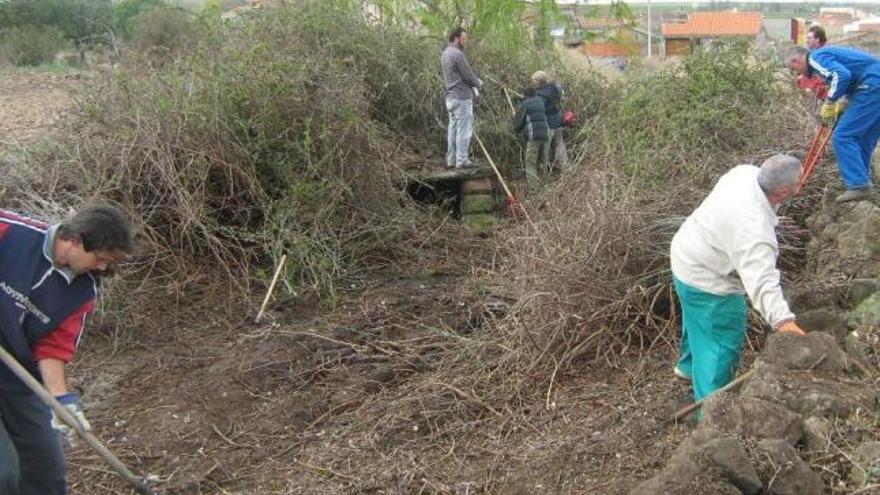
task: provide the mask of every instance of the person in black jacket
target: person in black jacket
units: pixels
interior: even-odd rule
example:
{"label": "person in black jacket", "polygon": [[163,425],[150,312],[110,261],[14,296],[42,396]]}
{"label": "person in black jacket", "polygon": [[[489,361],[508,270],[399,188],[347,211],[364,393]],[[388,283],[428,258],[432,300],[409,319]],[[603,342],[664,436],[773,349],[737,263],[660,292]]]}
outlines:
{"label": "person in black jacket", "polygon": [[544,99],[536,94],[535,88],[527,88],[524,92],[524,97],[514,118],[513,126],[514,132],[521,134],[527,142],[524,169],[529,188],[534,188],[538,186],[540,175],[546,175],[547,145],[550,132],[545,111]]}
{"label": "person in black jacket", "polygon": [[552,166],[562,171],[566,170],[569,165],[564,139],[563,112],[561,101],[564,93],[557,84],[549,79],[548,75],[543,71],[536,71],[531,77],[533,85],[537,88],[535,93],[545,100],[545,108],[549,129],[549,133],[547,142],[549,150],[547,151],[548,159]]}

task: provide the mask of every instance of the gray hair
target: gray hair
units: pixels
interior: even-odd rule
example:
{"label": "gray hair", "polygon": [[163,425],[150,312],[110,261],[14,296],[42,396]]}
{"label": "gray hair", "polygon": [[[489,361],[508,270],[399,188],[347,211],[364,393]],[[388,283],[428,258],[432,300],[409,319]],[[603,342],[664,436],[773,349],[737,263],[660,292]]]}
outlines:
{"label": "gray hair", "polygon": [[792,188],[796,188],[800,181],[801,173],[801,161],[791,155],[781,154],[777,154],[767,159],[761,166],[758,178],[758,182],[762,190],[768,195],[775,192],[784,187]]}
{"label": "gray hair", "polygon": [[805,47],[797,45],[789,48],[785,51],[785,57],[783,62],[787,65],[791,63],[795,59],[802,57],[806,58],[810,51]]}

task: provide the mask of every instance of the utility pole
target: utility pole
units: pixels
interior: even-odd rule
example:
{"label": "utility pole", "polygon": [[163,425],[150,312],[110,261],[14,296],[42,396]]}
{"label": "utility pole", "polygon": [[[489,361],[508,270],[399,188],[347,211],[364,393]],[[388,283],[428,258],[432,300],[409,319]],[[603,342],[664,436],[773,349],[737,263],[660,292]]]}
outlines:
{"label": "utility pole", "polygon": [[647,5],[648,5],[647,16],[647,30],[648,34],[647,49],[647,55],[649,59],[652,55],[652,28],[651,5],[651,0],[648,0]]}

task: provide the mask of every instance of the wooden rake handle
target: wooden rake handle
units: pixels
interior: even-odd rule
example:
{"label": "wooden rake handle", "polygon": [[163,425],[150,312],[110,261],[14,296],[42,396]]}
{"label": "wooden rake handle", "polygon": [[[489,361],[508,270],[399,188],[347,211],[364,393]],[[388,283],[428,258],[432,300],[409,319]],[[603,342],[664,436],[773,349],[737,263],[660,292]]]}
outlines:
{"label": "wooden rake handle", "polygon": [[711,397],[718,393],[731,390],[739,386],[747,380],[753,372],[750,370],[721,388],[707,396],[675,413],[673,420],[677,422],[684,418],[694,411],[702,407],[703,404]]}

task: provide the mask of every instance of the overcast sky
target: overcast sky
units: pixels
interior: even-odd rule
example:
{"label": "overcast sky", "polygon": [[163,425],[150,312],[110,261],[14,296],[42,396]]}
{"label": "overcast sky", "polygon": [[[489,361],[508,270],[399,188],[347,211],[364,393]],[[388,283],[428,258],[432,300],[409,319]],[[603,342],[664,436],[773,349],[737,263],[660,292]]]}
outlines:
{"label": "overcast sky", "polygon": [[[751,4],[762,3],[771,4],[775,3],[796,4],[822,4],[826,6],[844,7],[849,6],[866,6],[870,5],[880,8],[880,0],[779,0],[752,0],[741,3]],[[612,0],[555,0],[558,5],[599,5],[610,4]],[[650,3],[673,3],[677,4],[682,3],[696,3],[701,6],[722,3],[721,1],[714,2],[708,1],[702,1],[696,2],[684,0],[682,1],[661,1],[651,0]],[[642,0],[638,1],[625,1],[629,4],[640,4],[649,3],[648,0]],[[738,2],[728,2],[734,4]]]}

